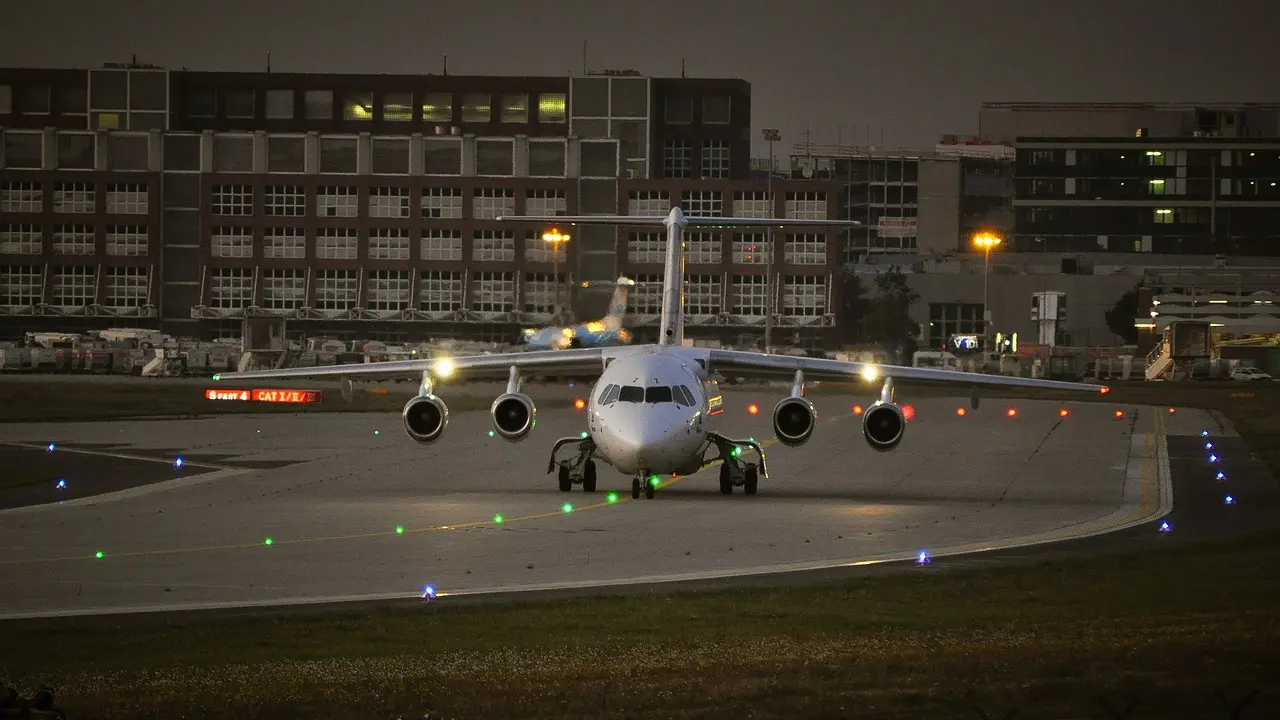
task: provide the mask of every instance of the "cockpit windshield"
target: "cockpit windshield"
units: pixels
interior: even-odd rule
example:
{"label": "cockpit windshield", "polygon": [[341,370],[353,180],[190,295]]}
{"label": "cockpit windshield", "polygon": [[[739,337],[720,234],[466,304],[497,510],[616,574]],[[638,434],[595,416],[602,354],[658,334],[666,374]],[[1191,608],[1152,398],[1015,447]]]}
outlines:
{"label": "cockpit windshield", "polygon": [[682,406],[691,407],[696,405],[692,392],[686,386],[652,386],[645,388],[637,386],[621,386],[611,385],[602,392],[599,401],[600,405],[609,405],[616,401],[622,402],[655,404],[660,403],[675,403]]}
{"label": "cockpit windshield", "polygon": [[644,388],[636,386],[623,386],[618,397],[618,401],[625,402],[640,403],[644,402],[645,394]]}
{"label": "cockpit windshield", "polygon": [[672,388],[668,386],[651,386],[645,389],[645,402],[650,403],[669,403],[673,402]]}

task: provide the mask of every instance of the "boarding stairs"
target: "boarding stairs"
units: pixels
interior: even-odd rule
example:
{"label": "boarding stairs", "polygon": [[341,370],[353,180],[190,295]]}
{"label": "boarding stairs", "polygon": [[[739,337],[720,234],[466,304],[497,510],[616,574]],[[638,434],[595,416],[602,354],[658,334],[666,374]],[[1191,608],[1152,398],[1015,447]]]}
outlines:
{"label": "boarding stairs", "polygon": [[1149,381],[1168,379],[1175,368],[1170,345],[1167,341],[1163,340],[1147,355],[1145,377]]}

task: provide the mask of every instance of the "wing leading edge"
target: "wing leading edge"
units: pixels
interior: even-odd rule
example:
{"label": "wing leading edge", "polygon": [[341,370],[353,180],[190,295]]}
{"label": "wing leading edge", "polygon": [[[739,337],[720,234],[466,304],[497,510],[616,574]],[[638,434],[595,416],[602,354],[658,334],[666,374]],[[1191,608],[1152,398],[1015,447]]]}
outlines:
{"label": "wing leading edge", "polygon": [[451,357],[439,357],[427,359],[301,368],[276,369],[223,373],[213,376],[216,381],[231,381],[265,379],[284,380],[318,378],[365,380],[418,377],[424,371],[430,371],[433,377],[444,381],[458,376],[470,379],[506,379],[510,367],[514,366],[522,370],[538,370],[559,373],[586,372],[599,373],[603,367],[603,352],[601,347],[552,351],[536,351]]}
{"label": "wing leading edge", "polygon": [[880,379],[887,376],[899,380],[927,381],[969,385],[981,385],[1100,393],[1108,391],[1105,386],[1084,383],[1026,378],[959,371],[853,362],[818,358],[778,355],[741,351],[710,349],[708,358],[711,369],[727,375],[785,378],[793,376],[796,370],[802,370],[808,379],[834,381],[864,379]]}

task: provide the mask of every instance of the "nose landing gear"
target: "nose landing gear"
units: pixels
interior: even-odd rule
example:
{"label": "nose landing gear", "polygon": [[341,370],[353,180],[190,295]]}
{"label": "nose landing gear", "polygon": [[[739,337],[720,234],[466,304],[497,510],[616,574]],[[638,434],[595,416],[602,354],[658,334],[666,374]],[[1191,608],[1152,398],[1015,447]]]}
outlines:
{"label": "nose landing gear", "polygon": [[633,477],[632,484],[632,498],[637,500],[640,496],[642,485],[644,493],[646,499],[653,499],[658,484],[658,480],[657,476],[650,476],[646,473],[640,473]]}

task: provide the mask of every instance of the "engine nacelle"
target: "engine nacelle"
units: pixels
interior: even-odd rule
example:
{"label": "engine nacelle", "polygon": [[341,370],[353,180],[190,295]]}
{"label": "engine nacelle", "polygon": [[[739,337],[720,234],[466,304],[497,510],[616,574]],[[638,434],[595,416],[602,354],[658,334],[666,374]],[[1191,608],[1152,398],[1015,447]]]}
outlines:
{"label": "engine nacelle", "polygon": [[492,425],[496,434],[508,441],[518,441],[527,436],[534,426],[536,414],[536,408],[531,398],[523,393],[511,392],[499,396],[491,406]]}
{"label": "engine nacelle", "polygon": [[877,451],[888,451],[894,449],[901,441],[905,432],[906,418],[901,408],[895,403],[877,401],[863,413],[863,429],[864,437],[870,446]]}
{"label": "engine nacelle", "polygon": [[779,402],[775,407],[773,415],[773,426],[776,438],[785,445],[795,447],[802,445],[810,439],[816,425],[817,413],[812,403],[802,397],[788,397]]}
{"label": "engine nacelle", "polygon": [[433,395],[419,395],[409,400],[403,408],[402,415],[405,430],[409,437],[420,443],[430,443],[440,438],[449,422],[449,409],[442,399]]}

